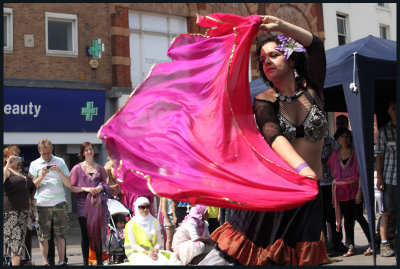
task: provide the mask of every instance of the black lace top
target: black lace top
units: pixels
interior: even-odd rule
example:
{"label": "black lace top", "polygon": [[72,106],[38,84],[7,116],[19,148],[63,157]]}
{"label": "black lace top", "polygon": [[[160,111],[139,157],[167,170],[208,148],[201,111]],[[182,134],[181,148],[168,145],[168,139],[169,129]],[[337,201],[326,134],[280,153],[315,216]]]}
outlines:
{"label": "black lace top", "polygon": [[284,135],[290,142],[294,141],[296,137],[304,137],[311,141],[318,141],[322,139],[327,135],[328,129],[328,124],[325,116],[322,110],[323,106],[323,89],[326,70],[326,60],[324,47],[322,41],[317,36],[313,35],[313,40],[311,45],[307,48],[307,66],[310,81],[306,81],[306,86],[302,91],[298,98],[288,103],[277,98],[275,102],[257,99],[254,102],[254,110],[257,124],[266,141],[271,145],[277,136]]}

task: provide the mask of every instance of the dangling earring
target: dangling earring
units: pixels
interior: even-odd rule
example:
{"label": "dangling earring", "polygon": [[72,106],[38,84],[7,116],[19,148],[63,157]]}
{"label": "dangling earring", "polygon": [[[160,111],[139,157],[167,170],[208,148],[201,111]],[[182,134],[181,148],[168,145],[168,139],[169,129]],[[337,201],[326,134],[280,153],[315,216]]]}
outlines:
{"label": "dangling earring", "polygon": [[299,76],[295,68],[294,70],[294,74],[295,78],[298,78]]}

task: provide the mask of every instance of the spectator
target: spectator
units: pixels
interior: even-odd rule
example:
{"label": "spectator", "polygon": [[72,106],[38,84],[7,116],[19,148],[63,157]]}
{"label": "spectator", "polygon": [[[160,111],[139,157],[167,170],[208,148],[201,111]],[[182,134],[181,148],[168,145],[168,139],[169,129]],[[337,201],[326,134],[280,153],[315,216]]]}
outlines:
{"label": "spectator", "polygon": [[124,244],[126,256],[132,265],[167,265],[169,262],[167,258],[162,254],[160,252],[162,241],[160,225],[157,219],[150,215],[150,203],[148,199],[144,197],[138,197],[134,203],[136,215],[125,225],[125,242]]}
{"label": "spectator", "polygon": [[210,252],[214,243],[210,238],[210,235],[208,231],[208,224],[207,220],[208,216],[207,207],[202,205],[197,205],[191,208],[188,216],[186,216],[181,225],[177,230],[173,238],[172,247],[178,258],[184,265],[191,263],[194,258],[202,254],[204,255]]}
{"label": "spectator", "polygon": [[96,254],[97,265],[102,265],[102,251],[105,245],[107,234],[107,211],[106,202],[112,191],[106,183],[107,177],[105,169],[94,161],[94,150],[92,144],[87,141],[81,144],[78,156],[82,162],[75,165],[71,170],[71,191],[77,193],[77,210],[78,220],[80,225],[82,237],[81,246],[82,250],[83,262],[86,267],[89,263],[89,244]]}
{"label": "spectator", "polygon": [[377,189],[382,192],[382,201],[383,207],[380,225],[380,233],[381,239],[380,252],[382,257],[390,257],[395,255],[395,251],[388,240],[389,222],[396,216],[396,209],[397,177],[396,172],[397,160],[396,153],[397,155],[396,146],[396,126],[397,122],[396,109],[396,101],[390,101],[387,112],[389,115],[391,120],[383,127],[379,130],[377,140],[376,149],[378,153],[376,160],[377,180]]}
{"label": "spectator", "polygon": [[176,207],[175,203],[176,202],[171,199],[167,199],[169,198],[162,197],[161,200],[161,206],[163,215],[165,232],[166,239],[165,242],[165,248],[168,252],[169,251],[173,250],[171,248],[173,236],[175,232],[176,225],[177,219],[175,211],[175,207]]}
{"label": "spectator", "polygon": [[334,179],[333,186],[333,192],[332,196],[335,204],[337,230],[339,230],[341,223],[341,213],[343,213],[344,219],[344,224],[346,236],[350,241],[350,245],[348,251],[342,256],[347,257],[355,255],[354,232],[354,220],[357,220],[367,238],[369,245],[368,249],[364,253],[364,255],[371,255],[373,252],[371,248],[371,238],[369,232],[368,223],[363,214],[362,192],[356,156],[352,142],[352,133],[346,128],[339,128],[336,132],[334,136],[340,147],[332,153],[328,161],[328,163],[331,169],[331,173]]}
{"label": "spectator", "polygon": [[5,147],[3,154],[3,245],[3,253],[4,257],[11,257],[11,262],[13,266],[20,266],[21,258],[25,253],[24,245],[28,221],[29,209],[31,195],[34,193],[35,187],[30,178],[18,171],[17,166],[19,161],[17,161],[21,150],[16,146]]}
{"label": "spectator", "polygon": [[176,206],[177,226],[178,225],[182,222],[189,212],[190,209],[190,205],[187,203],[179,201]]}
{"label": "spectator", "polygon": [[49,246],[48,241],[51,237],[51,227],[53,224],[54,233],[57,243],[57,247],[59,258],[59,265],[64,265],[65,261],[66,243],[65,239],[69,231],[68,210],[68,206],[65,193],[64,186],[70,188],[71,184],[69,171],[63,159],[52,155],[53,147],[51,141],[45,138],[38,143],[38,149],[41,156],[30,164],[29,173],[33,176],[35,184],[37,188],[37,212],[38,216],[37,223],[37,231],[40,249],[44,265],[48,265],[47,257]]}
{"label": "spectator", "polygon": [[[336,223],[335,212],[334,208],[332,204],[332,183],[334,179],[331,174],[330,168],[327,162],[332,152],[338,148],[337,143],[333,137],[328,136],[324,138],[324,142],[321,159],[323,167],[323,174],[320,183],[322,196],[323,208],[323,226],[326,233],[329,244],[332,249],[339,252],[345,252],[348,250],[342,242],[343,236],[341,226],[339,231],[336,231]],[[347,116],[343,115],[338,115],[336,118],[336,128],[348,128],[349,122]],[[325,225],[328,224],[329,226]]]}
{"label": "spectator", "polygon": [[209,206],[211,207],[208,207],[208,217],[209,229],[209,233],[212,234],[220,225],[220,221],[221,215],[220,217],[221,211],[220,209],[221,208]]}
{"label": "spectator", "polygon": [[120,214],[116,214],[112,216],[112,217],[115,224],[116,231],[114,235],[112,236],[115,237],[109,240],[114,240],[115,244],[115,251],[113,257],[114,264],[116,264],[123,263],[126,257],[123,247],[124,245],[124,231],[126,223],[126,220],[124,215]]}

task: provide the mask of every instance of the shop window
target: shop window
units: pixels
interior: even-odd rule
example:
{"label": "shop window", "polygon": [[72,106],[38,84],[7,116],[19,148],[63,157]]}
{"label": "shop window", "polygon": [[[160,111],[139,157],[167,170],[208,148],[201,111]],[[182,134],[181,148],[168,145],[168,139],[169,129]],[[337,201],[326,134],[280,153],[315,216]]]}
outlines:
{"label": "shop window", "polygon": [[6,52],[12,52],[13,50],[13,12],[11,8],[4,8],[3,11],[3,51]]}
{"label": "shop window", "polygon": [[47,55],[66,56],[78,56],[78,37],[77,16],[69,14],[54,13],[46,12],[46,51]]}

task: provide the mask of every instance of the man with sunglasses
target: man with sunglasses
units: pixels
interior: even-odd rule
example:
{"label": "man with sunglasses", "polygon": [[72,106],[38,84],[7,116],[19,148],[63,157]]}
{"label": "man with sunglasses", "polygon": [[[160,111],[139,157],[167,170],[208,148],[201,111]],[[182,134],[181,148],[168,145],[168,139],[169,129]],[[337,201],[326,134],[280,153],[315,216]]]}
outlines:
{"label": "man with sunglasses", "polygon": [[382,257],[390,257],[395,255],[395,251],[388,240],[389,222],[395,217],[396,211],[396,189],[397,185],[396,170],[397,161],[396,156],[396,125],[397,121],[396,116],[396,102],[392,100],[389,104],[387,113],[389,114],[391,120],[383,127],[379,130],[376,145],[376,151],[378,154],[376,158],[377,182],[377,189],[382,192],[382,205],[383,209],[380,224],[380,230],[381,242],[380,251]]}

